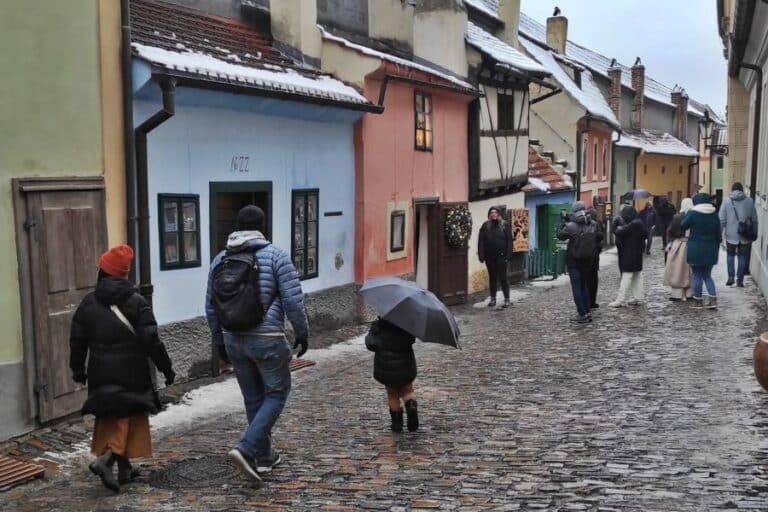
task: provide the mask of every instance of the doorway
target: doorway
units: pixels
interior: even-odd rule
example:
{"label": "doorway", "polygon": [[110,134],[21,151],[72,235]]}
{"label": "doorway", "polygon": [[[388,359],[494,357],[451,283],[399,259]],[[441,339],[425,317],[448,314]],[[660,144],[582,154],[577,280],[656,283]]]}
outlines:
{"label": "doorway", "polygon": [[264,234],[267,239],[271,239],[272,233],[272,182],[211,182],[210,187],[210,203],[209,207],[210,219],[210,256],[211,260],[222,250],[226,247],[226,243],[230,234],[236,230],[236,217],[239,210],[243,207],[249,205],[256,205],[264,211],[266,218]]}
{"label": "doorway", "polygon": [[416,282],[425,289],[432,290],[434,287],[430,280],[430,231],[430,222],[433,218],[434,204],[423,202],[415,204],[416,216],[416,232],[415,258]]}

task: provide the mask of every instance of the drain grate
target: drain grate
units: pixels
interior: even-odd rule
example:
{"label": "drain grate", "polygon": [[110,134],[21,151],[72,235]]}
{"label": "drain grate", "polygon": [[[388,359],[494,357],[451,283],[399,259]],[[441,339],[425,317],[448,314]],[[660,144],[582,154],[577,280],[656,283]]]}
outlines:
{"label": "drain grate", "polygon": [[241,473],[226,456],[206,456],[201,458],[188,459],[171,463],[170,465],[163,469],[152,473],[149,479],[150,486],[172,490],[183,489],[195,489],[216,487],[241,481]]}
{"label": "drain grate", "polygon": [[316,365],[315,361],[304,359],[297,359],[295,358],[290,361],[290,371],[294,371],[312,366]]}
{"label": "drain grate", "polygon": [[8,457],[0,456],[0,491],[5,491],[15,486],[36,478],[42,478],[45,474],[45,468],[41,466],[19,461]]}

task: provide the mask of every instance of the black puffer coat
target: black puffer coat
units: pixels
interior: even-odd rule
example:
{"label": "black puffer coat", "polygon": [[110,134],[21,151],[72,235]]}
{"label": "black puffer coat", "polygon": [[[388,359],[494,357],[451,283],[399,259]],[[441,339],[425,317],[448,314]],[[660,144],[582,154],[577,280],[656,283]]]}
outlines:
{"label": "black puffer coat", "polygon": [[[88,382],[88,397],[82,410],[83,414],[93,414],[98,417],[123,417],[144,412],[156,414],[160,407],[151,377],[150,358],[161,372],[167,376],[172,373],[172,365],[164,345],[159,339],[156,321],[149,305],[128,280],[105,277],[99,280],[95,290],[83,299],[73,318],[70,340],[70,367],[74,375],[87,374]],[[116,305],[132,325],[136,333],[132,333],[111,309],[110,305]],[[85,372],[86,355],[88,359],[88,368]]]}
{"label": "black puffer coat", "polygon": [[417,375],[416,361],[412,346],[415,340],[414,336],[385,320],[379,319],[373,323],[365,339],[366,347],[375,353],[374,360],[374,379],[386,386],[398,388],[411,383]]}
{"label": "black puffer coat", "polygon": [[639,217],[635,209],[631,206],[623,206],[620,217],[616,220],[614,228],[614,233],[616,237],[616,243],[618,254],[620,272],[637,272],[642,271],[643,265],[643,255],[645,250],[646,242],[645,242],[649,235],[648,230],[645,224]]}
{"label": "black puffer coat", "polygon": [[511,255],[512,251],[512,233],[509,224],[503,220],[494,221],[489,220],[484,222],[480,229],[478,239],[478,258],[482,263],[487,260],[492,262],[499,258],[504,259]]}

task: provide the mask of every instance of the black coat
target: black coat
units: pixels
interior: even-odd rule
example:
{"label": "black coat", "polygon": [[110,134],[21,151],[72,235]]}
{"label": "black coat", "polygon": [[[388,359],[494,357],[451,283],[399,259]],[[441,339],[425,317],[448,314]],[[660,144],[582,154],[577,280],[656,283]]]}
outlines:
{"label": "black coat", "polygon": [[[165,347],[159,338],[156,321],[149,305],[129,281],[107,277],[100,280],[95,290],[84,298],[77,310],[72,321],[70,341],[70,367],[74,375],[87,374],[88,382],[88,397],[82,410],[83,414],[123,417],[144,412],[155,414],[160,407],[151,376],[150,357],[161,372],[168,375],[173,369]],[[137,334],[132,333],[109,307],[115,304],[132,325]],[[87,373],[85,369],[86,356],[88,360]]]}
{"label": "black coat", "polygon": [[365,339],[366,347],[375,353],[374,360],[374,379],[386,386],[399,388],[412,382],[417,374],[416,361],[412,346],[415,340],[414,336],[394,325],[384,320],[379,320],[373,323]]}
{"label": "black coat", "polygon": [[506,221],[501,221],[496,222],[488,220],[480,228],[478,240],[478,257],[481,262],[497,258],[507,258],[512,252],[512,234],[510,226]]}
{"label": "black coat", "polygon": [[637,272],[642,271],[643,265],[643,256],[648,236],[648,230],[642,220],[636,216],[634,209],[631,208],[632,214],[625,215],[622,211],[622,216],[617,221],[614,228],[619,261],[619,266],[620,272]]}

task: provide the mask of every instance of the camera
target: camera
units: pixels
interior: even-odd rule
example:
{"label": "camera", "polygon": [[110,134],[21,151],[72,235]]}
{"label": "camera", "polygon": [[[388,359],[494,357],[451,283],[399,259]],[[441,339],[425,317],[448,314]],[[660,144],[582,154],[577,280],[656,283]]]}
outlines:
{"label": "camera", "polygon": [[570,220],[570,216],[565,209],[561,209],[560,212],[560,216],[561,220],[565,221],[569,221]]}

